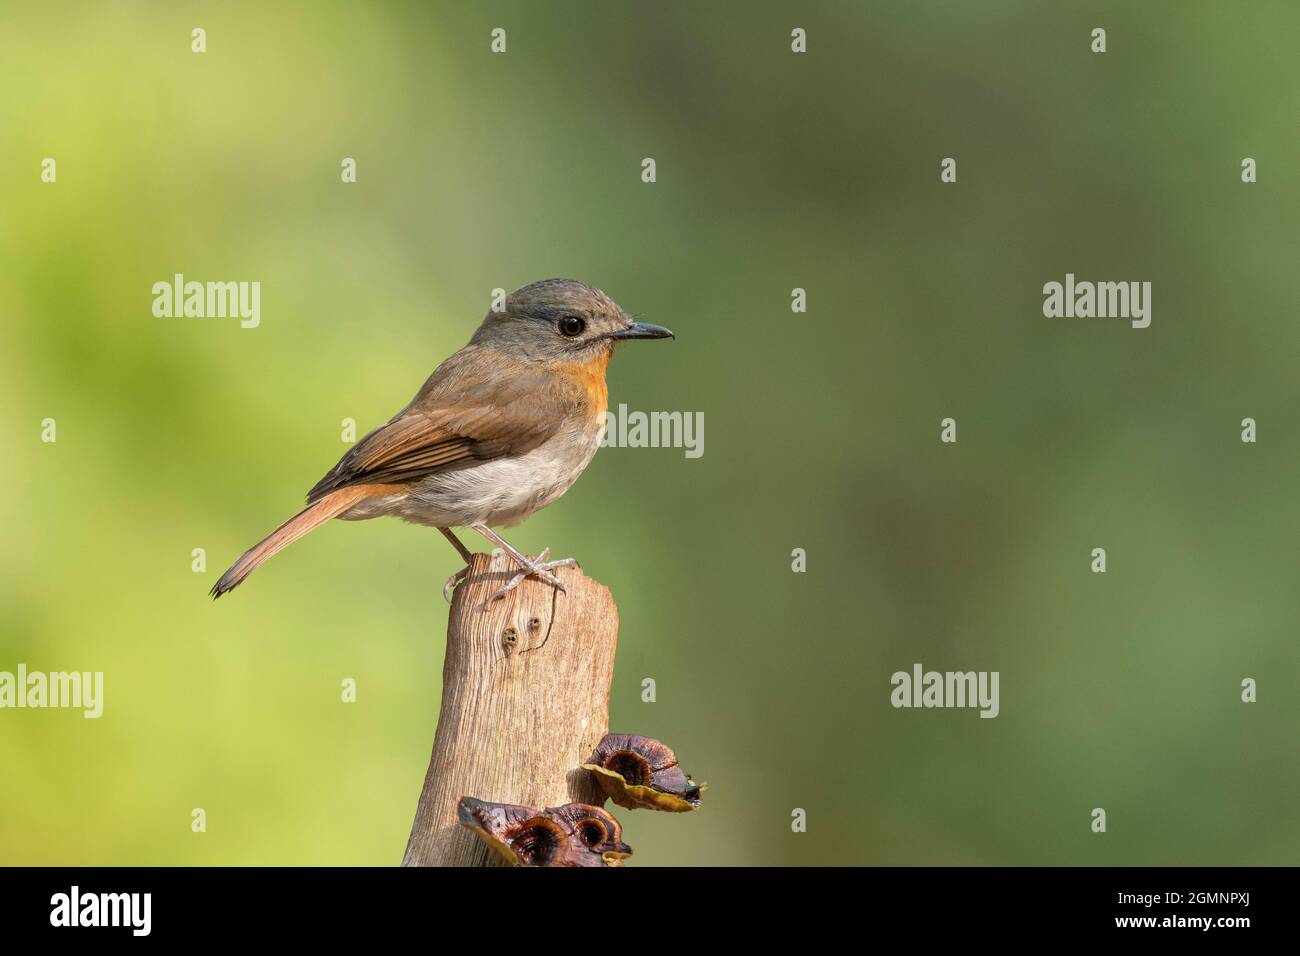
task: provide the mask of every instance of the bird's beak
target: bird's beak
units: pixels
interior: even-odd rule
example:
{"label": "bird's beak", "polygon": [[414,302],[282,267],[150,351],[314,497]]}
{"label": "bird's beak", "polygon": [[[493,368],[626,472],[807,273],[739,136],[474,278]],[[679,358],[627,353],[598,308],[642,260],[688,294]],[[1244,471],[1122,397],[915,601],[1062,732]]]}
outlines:
{"label": "bird's beak", "polygon": [[609,337],[616,340],[633,339],[649,339],[674,338],[674,334],[669,329],[648,323],[638,321],[623,330],[612,333]]}

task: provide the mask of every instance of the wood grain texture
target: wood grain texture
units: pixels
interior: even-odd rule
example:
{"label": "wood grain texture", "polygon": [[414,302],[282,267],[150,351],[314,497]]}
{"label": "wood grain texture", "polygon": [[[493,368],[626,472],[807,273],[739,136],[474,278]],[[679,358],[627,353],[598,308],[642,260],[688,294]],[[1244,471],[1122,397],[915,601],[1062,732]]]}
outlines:
{"label": "wood grain texture", "polygon": [[456,805],[461,796],[545,808],[576,801],[603,806],[605,797],[587,772],[577,770],[607,732],[609,696],[618,634],[618,610],[607,588],[572,567],[556,571],[568,590],[564,594],[539,581],[527,578],[518,588],[488,606],[486,598],[516,571],[509,557],[474,554],[468,577],[455,591],[449,617],[441,705],[431,758],[402,865],[407,866],[483,866],[494,862],[479,838],[456,823]]}

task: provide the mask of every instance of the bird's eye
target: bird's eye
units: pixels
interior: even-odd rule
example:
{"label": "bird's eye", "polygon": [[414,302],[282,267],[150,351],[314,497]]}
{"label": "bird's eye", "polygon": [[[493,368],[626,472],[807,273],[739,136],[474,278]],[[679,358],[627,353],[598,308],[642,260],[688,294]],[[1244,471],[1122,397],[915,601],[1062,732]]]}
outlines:
{"label": "bird's eye", "polygon": [[562,317],[559,323],[559,328],[562,334],[568,337],[574,337],[579,335],[584,331],[586,324],[582,318],[572,315]]}

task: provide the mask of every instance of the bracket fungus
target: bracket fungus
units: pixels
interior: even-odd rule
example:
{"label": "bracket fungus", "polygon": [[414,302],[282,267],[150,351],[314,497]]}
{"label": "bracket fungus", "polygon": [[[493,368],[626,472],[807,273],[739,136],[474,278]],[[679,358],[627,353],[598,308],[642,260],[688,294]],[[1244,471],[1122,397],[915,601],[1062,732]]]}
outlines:
{"label": "bracket fungus", "polygon": [[458,819],[461,825],[475,832],[506,863],[517,866],[548,867],[586,867],[619,866],[633,851],[621,840],[621,825],[606,811],[597,807],[576,803],[540,810],[520,805],[487,802],[470,797],[462,797],[458,804]]}
{"label": "bracket fungus", "polygon": [[595,775],[602,789],[615,804],[628,809],[644,808],[670,812],[688,812],[698,808],[703,785],[696,785],[680,767],[672,750],[660,742],[640,735],[608,734],[602,740],[592,755],[581,767]]}

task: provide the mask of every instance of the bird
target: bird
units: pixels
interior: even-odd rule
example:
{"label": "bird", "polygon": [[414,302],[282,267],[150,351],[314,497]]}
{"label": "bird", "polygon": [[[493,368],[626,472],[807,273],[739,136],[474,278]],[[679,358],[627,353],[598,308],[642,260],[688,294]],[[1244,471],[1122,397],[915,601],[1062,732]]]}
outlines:
{"label": "bird", "polygon": [[517,550],[493,529],[513,526],[563,496],[589,464],[602,440],[607,406],[606,370],[615,347],[624,341],[675,338],[670,330],[630,316],[600,289],[573,279],[548,279],[522,286],[492,307],[466,345],[439,364],[405,408],[357,442],[307,493],[307,506],[238,558],[210,590],[214,600],[234,589],[265,561],[330,519],[360,520],[389,516],[440,530],[468,565],[446,581],[445,598],[466,575],[472,555],[452,529],[471,528],[509,556],[518,569],[487,601],[506,595],[528,577],[536,577],[562,592],[566,589],[553,570],[578,564],[572,557],[548,561],[549,547],[532,558]]}

